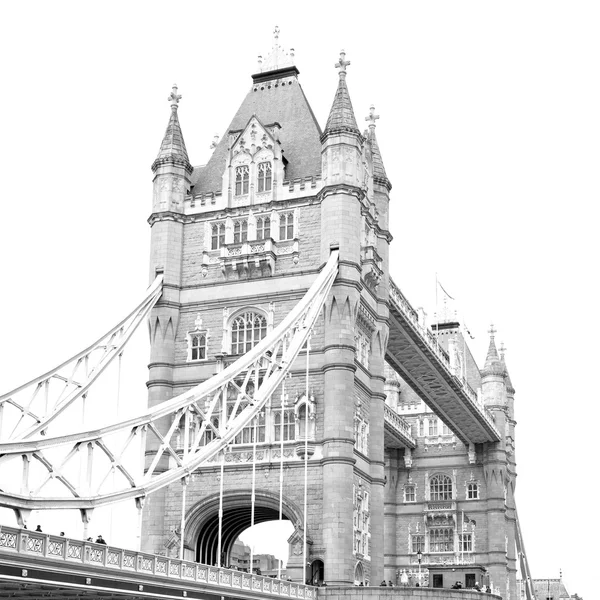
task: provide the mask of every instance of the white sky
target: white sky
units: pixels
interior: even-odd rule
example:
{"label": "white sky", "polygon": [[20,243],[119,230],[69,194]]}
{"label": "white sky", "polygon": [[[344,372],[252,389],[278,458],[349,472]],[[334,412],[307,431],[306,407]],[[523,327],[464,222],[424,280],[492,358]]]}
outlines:
{"label": "white sky", "polygon": [[[280,25],[282,45],[295,48],[301,84],[323,127],[338,82],[334,65],[343,47],[350,62],[347,82],[359,123],[373,102],[379,115],[377,134],[392,189],[393,277],[415,306],[424,305],[433,313],[436,271],[445,288],[455,297],[475,339],[471,347],[480,364],[484,359],[490,321],[496,324],[499,342],[504,340],[516,396],[518,481],[517,500],[533,577],[558,577],[561,566],[570,592],[592,598],[591,556],[597,520],[588,509],[598,504],[588,480],[598,455],[594,432],[598,424],[597,341],[593,332],[598,293],[598,221],[600,138],[600,4],[593,2],[479,1],[342,3],[158,2],[5,2],[0,5],[0,52],[3,59],[0,100],[0,146],[1,190],[0,255],[2,262],[0,389],[4,391],[75,353],[111,325],[134,304],[148,285],[149,215],[151,207],[151,171],[169,116],[167,97],[174,81],[183,95],[179,113],[192,164],[206,163],[213,134],[222,135],[250,86],[257,55],[269,52],[274,24]],[[131,360],[131,403],[145,400],[144,342]]]}

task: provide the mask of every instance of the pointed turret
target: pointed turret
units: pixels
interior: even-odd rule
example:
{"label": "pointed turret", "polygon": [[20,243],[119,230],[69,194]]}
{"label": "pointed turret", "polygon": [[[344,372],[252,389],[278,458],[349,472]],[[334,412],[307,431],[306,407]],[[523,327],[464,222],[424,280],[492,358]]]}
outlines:
{"label": "pointed turret", "polygon": [[335,65],[339,70],[339,79],[338,86],[322,138],[323,141],[329,135],[333,135],[341,133],[353,133],[360,136],[351,101],[346,82],[346,67],[350,65],[350,61],[345,60],[345,53],[342,49],[340,53],[340,61]]}
{"label": "pointed turret", "polygon": [[484,377],[488,375],[500,375],[504,377],[506,373],[505,367],[498,353],[495,343],[495,333],[496,331],[492,325],[489,331],[490,335],[490,341],[485,363],[482,372],[482,376]]}
{"label": "pointed turret", "polygon": [[177,93],[177,87],[174,83],[170,96],[166,99],[170,102],[171,112],[168,125],[157,157],[152,165],[154,175],[153,213],[166,211],[175,212],[183,212],[183,202],[185,194],[189,191],[191,183],[191,176],[193,168],[189,160],[178,117],[178,103],[182,96]]}
{"label": "pointed turret", "polygon": [[374,184],[378,184],[383,186],[389,191],[391,190],[392,186],[387,176],[384,166],[377,140],[376,133],[376,125],[375,121],[381,117],[375,114],[375,109],[373,105],[371,105],[369,115],[364,119],[368,122],[367,141],[369,145],[372,164],[372,169]]}
{"label": "pointed turret", "polygon": [[160,165],[169,164],[175,164],[184,166],[188,170],[192,170],[178,117],[178,103],[182,96],[177,93],[178,89],[175,83],[168,99],[171,104],[171,112],[168,125],[157,157],[152,166],[154,172]]}

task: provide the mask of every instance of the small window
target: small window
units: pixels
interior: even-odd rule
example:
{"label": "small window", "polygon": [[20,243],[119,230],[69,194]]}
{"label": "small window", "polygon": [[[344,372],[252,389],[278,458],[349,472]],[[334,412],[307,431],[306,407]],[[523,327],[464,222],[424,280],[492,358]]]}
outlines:
{"label": "small window", "polygon": [[473,552],[473,542],[471,533],[464,533],[459,535],[459,552]]}
{"label": "small window", "polygon": [[404,489],[405,497],[404,501],[407,503],[415,502],[415,486],[413,485],[407,485]]}
{"label": "small window", "polygon": [[424,436],[424,422],[425,421],[421,420],[419,422],[419,436]]}
{"label": "small window", "polygon": [[452,435],[452,431],[450,430],[446,424],[442,423],[442,435],[446,436],[451,435]]}
{"label": "small window", "polygon": [[256,232],[257,234],[256,236],[257,240],[263,240],[267,239],[271,237],[271,222],[270,217],[259,217],[257,220]]}
{"label": "small window", "polygon": [[420,550],[423,554],[425,551],[425,538],[424,534],[413,534],[411,537],[411,552],[417,554]]}
{"label": "small window", "polygon": [[294,213],[285,213],[280,216],[279,240],[285,240],[290,240],[294,238]]}
{"label": "small window", "polygon": [[244,220],[235,221],[234,226],[234,236],[233,240],[235,244],[246,242],[248,235],[248,221],[244,219]]}
{"label": "small window", "polygon": [[245,195],[249,193],[249,168],[246,164],[242,166],[236,167],[235,188],[235,196]]}
{"label": "small window", "polygon": [[264,192],[272,190],[272,168],[270,162],[263,162],[258,164],[258,192]]}
{"label": "small window", "polygon": [[216,223],[212,225],[211,232],[211,249],[214,250],[218,249],[225,244],[225,223]]}
{"label": "small window", "polygon": [[429,436],[436,436],[438,433],[438,424],[437,419],[433,418],[429,418]]}
{"label": "small window", "polygon": [[281,410],[277,408],[273,409],[275,414],[274,423],[274,440],[279,442],[283,440],[284,441],[295,440],[295,418],[293,409],[284,410],[283,427],[281,421]]}
{"label": "small window", "polygon": [[443,574],[433,574],[432,579],[432,587],[435,588],[443,588]]}
{"label": "small window", "polygon": [[478,499],[479,497],[479,487],[477,483],[469,483],[467,486],[467,499]]}
{"label": "small window", "polygon": [[190,343],[191,359],[193,361],[202,360],[206,359],[206,333],[195,333],[191,335]]}

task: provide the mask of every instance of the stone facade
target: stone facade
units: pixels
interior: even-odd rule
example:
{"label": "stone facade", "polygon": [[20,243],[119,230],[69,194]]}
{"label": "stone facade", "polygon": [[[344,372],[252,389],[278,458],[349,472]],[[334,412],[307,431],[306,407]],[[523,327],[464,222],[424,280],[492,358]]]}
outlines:
{"label": "stone facade", "polygon": [[[513,526],[514,458],[513,391],[503,362],[492,344],[485,369],[481,372],[467,352],[459,330],[447,330],[439,341],[454,356],[463,356],[467,377],[506,434],[502,442],[468,448],[460,442],[385,363],[388,330],[389,201],[391,188],[377,143],[373,108],[364,134],[358,129],[346,83],[347,60],[341,53],[337,93],[325,128],[322,132],[301,89],[296,67],[290,64],[254,74],[252,87],[207,165],[194,168],[189,161],[179,123],[177,90],[172,94],[170,123],[155,164],[150,273],[164,272],[164,291],[150,318],[151,355],[148,404],[155,405],[189,389],[223,369],[281,321],[306,292],[334,248],[339,249],[339,274],[311,338],[308,383],[305,352],[290,369],[291,378],[272,396],[259,425],[256,460],[256,522],[279,518],[279,468],[284,468],[283,516],[294,524],[287,572],[295,579],[302,577],[305,432],[309,430],[307,552],[309,563],[323,562],[325,580],[331,585],[387,579],[397,583],[403,573],[416,573],[418,548],[426,555],[422,565],[459,560],[483,564],[504,597],[516,598]],[[217,519],[221,464],[217,458],[190,477],[186,490],[184,543],[186,558],[209,561],[217,557],[206,533]],[[224,460],[223,517],[230,520],[232,541],[248,526],[252,479],[252,431],[238,437]],[[176,552],[182,514],[183,487],[177,483],[148,497],[144,511],[143,550],[156,553]],[[415,451],[384,444],[384,403],[407,421],[418,444]],[[281,395],[286,397],[285,417],[281,426]],[[147,462],[156,446],[147,446]],[[228,546],[224,546],[222,560],[227,563]]]}

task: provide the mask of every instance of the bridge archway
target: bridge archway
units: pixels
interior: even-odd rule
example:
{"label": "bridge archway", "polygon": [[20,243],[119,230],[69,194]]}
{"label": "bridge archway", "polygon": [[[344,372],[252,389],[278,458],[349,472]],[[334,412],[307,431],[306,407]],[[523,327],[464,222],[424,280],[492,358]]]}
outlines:
{"label": "bridge archway", "polygon": [[[185,540],[187,548],[194,548],[196,561],[201,563],[214,565],[218,563],[219,509],[219,494],[213,494],[200,501],[190,509],[186,518]],[[225,567],[229,562],[230,552],[234,543],[241,533],[251,526],[251,489],[223,493],[222,549],[221,564]],[[256,490],[255,495],[254,525],[279,519],[279,496],[269,492]],[[303,513],[297,505],[284,497],[282,504],[282,519],[290,521],[297,530],[301,529],[303,521]]]}

